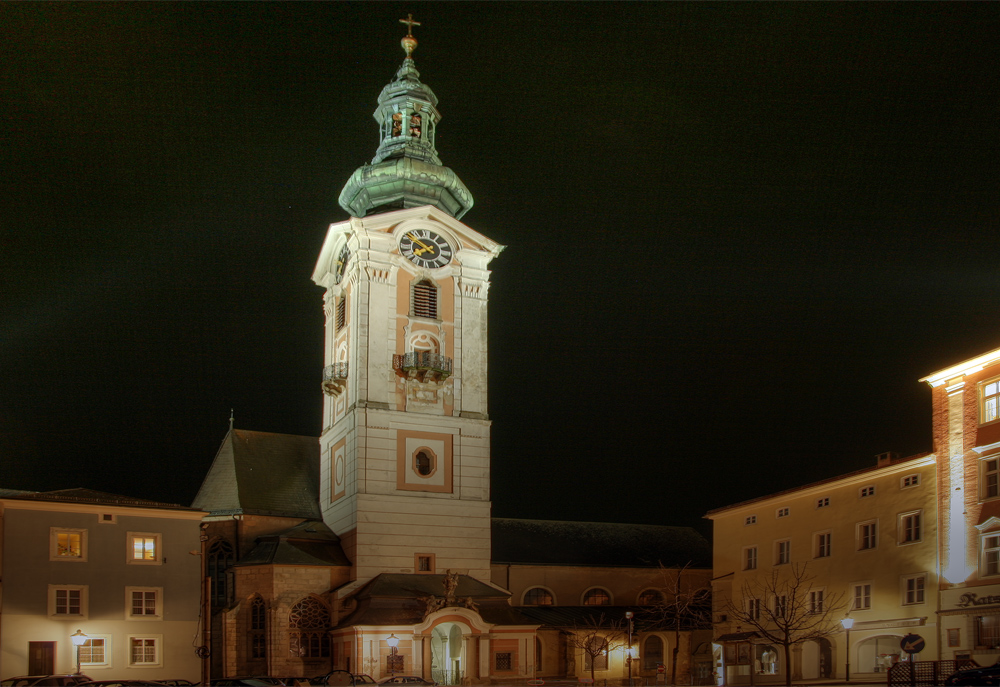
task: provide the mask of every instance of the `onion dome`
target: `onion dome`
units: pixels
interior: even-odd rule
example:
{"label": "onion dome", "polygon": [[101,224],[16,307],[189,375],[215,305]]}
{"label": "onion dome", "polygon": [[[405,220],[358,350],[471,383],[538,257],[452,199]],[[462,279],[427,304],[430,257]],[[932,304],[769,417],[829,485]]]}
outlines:
{"label": "onion dome", "polygon": [[422,83],[411,55],[418,42],[412,35],[412,25],[420,25],[411,16],[401,22],[409,25],[408,35],[401,40],[406,56],[394,79],[382,89],[374,116],[380,127],[380,144],[371,163],[358,168],[351,176],[340,195],[339,204],[355,218],[405,208],[433,205],[459,220],[472,206],[474,201],[467,188],[450,168],[443,166],[434,145],[434,138],[441,116],[437,109],[438,100],[430,88]]}

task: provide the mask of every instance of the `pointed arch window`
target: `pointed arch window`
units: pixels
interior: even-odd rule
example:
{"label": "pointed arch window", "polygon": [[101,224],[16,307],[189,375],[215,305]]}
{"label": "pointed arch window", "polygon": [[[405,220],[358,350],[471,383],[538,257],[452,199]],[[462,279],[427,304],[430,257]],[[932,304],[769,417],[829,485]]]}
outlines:
{"label": "pointed arch window", "polygon": [[326,658],[330,657],[330,643],[328,633],[330,622],[330,616],[329,611],[324,604],[314,597],[307,597],[294,605],[289,614],[289,647],[291,656],[309,660]]}
{"label": "pointed arch window", "polygon": [[259,595],[255,595],[251,601],[250,606],[250,629],[251,659],[266,659],[266,607],[264,601]]}
{"label": "pointed arch window", "polygon": [[424,317],[434,319],[438,319],[438,288],[428,280],[424,279],[412,285],[411,290],[411,316]]}
{"label": "pointed arch window", "polygon": [[216,606],[222,606],[227,604],[229,599],[229,588],[227,572],[234,562],[233,546],[224,540],[218,540],[209,547],[207,565],[207,573],[211,583],[211,605]]}

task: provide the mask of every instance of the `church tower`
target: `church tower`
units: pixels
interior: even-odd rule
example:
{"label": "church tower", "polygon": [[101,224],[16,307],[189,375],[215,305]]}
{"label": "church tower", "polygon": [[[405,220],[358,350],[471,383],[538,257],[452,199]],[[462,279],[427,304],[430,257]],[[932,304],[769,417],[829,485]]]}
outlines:
{"label": "church tower", "polygon": [[381,573],[441,573],[448,569],[483,580],[490,579],[490,425],[487,408],[487,326],[488,264],[504,247],[458,221],[473,205],[472,196],[455,173],[441,163],[434,142],[440,116],[437,97],[419,78],[412,55],[416,45],[411,17],[402,44],[406,56],[394,79],[382,89],[375,114],[381,141],[372,162],[357,169],[341,192],[340,203],[351,219],[330,226],[312,278],[324,290],[325,347],[323,430],[320,439],[320,505],[325,523],[339,536],[359,584]]}

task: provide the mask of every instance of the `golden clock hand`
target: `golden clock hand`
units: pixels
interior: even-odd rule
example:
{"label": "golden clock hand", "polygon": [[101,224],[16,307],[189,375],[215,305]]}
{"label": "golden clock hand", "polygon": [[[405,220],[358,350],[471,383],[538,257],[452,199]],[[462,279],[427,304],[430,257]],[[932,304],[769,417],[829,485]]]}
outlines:
{"label": "golden clock hand", "polygon": [[415,254],[419,254],[422,252],[433,252],[433,248],[427,245],[414,236],[413,235],[409,235],[410,240],[415,243],[421,247],[422,251],[415,251]]}

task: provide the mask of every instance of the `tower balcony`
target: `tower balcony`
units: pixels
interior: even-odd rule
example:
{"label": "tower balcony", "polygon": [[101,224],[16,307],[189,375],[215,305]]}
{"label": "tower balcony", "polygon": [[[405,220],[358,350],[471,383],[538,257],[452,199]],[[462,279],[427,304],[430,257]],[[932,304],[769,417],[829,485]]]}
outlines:
{"label": "tower balcony", "polygon": [[325,394],[332,396],[338,396],[345,390],[348,373],[348,362],[342,362],[326,366],[323,371],[323,376],[322,387]]}
{"label": "tower balcony", "polygon": [[428,351],[412,351],[403,354],[393,356],[393,369],[400,373],[412,379],[416,379],[422,382],[429,381],[438,382],[443,381],[453,374],[453,362],[451,358]]}

